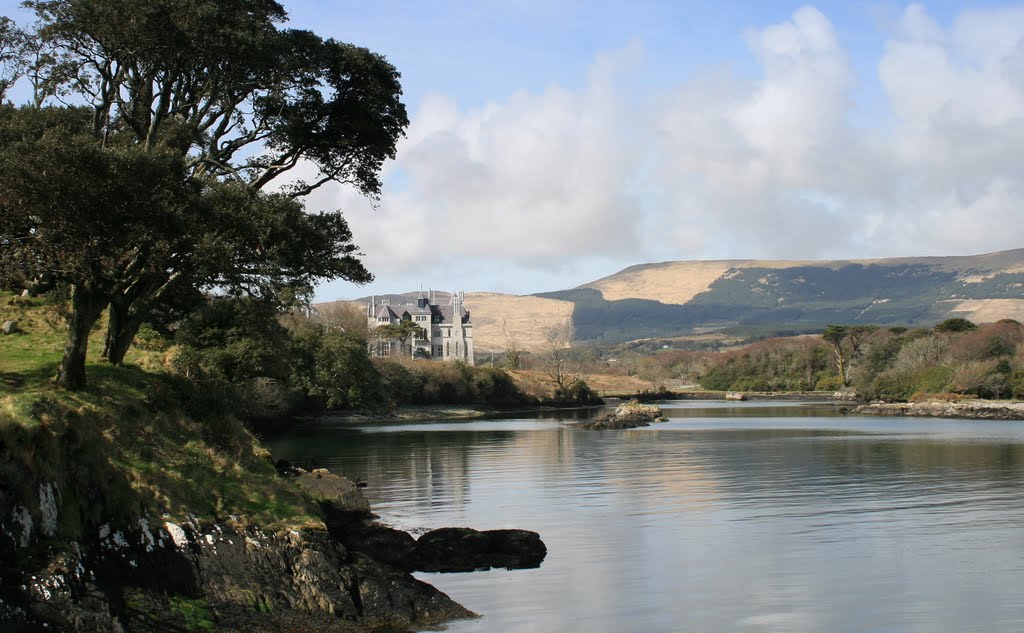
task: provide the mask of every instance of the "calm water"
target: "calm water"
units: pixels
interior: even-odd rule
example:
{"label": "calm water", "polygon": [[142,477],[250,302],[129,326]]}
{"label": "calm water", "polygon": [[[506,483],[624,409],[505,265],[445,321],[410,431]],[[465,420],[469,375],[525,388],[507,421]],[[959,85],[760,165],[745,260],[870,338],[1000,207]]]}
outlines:
{"label": "calm water", "polygon": [[643,429],[595,432],[574,430],[565,419],[536,418],[325,429],[270,443],[276,457],[317,464],[370,483],[364,492],[385,521],[415,533],[442,526],[469,526],[479,529],[519,527],[538,531],[548,546],[549,556],[538,570],[419,575],[485,618],[451,625],[450,631],[631,633],[644,632],[1024,632],[1024,423],[896,420],[836,416],[833,409],[785,404],[680,402],[664,405],[671,421]]}

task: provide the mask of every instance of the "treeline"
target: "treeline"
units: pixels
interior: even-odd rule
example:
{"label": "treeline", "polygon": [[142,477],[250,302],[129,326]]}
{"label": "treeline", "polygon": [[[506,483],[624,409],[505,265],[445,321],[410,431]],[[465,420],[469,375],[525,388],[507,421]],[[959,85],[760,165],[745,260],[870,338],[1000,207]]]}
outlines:
{"label": "treeline", "polygon": [[282,314],[274,303],[246,297],[210,299],[178,320],[163,323],[153,320],[142,327],[135,343],[141,354],[158,358],[166,370],[195,382],[209,399],[232,402],[235,412],[245,418],[271,418],[336,409],[382,412],[401,405],[464,404],[511,406],[540,403],[537,399],[521,391],[507,372],[498,368],[474,367],[459,363],[442,363],[426,360],[372,358],[368,352],[366,320],[360,311],[337,308],[313,316],[296,310]]}
{"label": "treeline", "polygon": [[1024,394],[1024,327],[1012,319],[979,326],[965,319],[953,318],[930,328],[915,328],[867,326],[828,326],[821,335],[769,339],[724,353],[676,351],[653,355],[641,368],[643,376],[656,381],[678,380],[691,381],[706,389],[744,391],[825,391],[852,390],[864,399],[907,400],[944,394],[949,397],[1022,398]]}

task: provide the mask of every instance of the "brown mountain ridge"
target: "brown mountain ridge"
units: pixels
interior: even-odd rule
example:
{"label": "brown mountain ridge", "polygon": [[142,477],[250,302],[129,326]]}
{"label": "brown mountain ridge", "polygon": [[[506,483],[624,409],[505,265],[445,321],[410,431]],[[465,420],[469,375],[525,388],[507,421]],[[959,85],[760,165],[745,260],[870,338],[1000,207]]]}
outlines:
{"label": "brown mountain ridge", "polygon": [[[635,265],[609,276],[567,290],[523,296],[486,292],[467,292],[466,306],[472,314],[476,350],[480,352],[503,349],[511,344],[525,350],[540,351],[568,332],[576,342],[618,343],[641,338],[665,338],[717,331],[810,332],[830,323],[867,323],[910,326],[931,325],[954,315],[985,323],[1009,318],[1024,322],[1024,248],[972,256],[926,257],[825,261],[739,260],[675,261]],[[364,307],[368,298],[357,300]]]}

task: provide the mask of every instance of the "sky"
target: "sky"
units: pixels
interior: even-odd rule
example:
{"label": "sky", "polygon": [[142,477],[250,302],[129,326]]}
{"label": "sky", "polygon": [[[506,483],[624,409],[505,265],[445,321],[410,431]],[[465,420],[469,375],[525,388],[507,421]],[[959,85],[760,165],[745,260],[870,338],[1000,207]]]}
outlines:
{"label": "sky", "polygon": [[344,186],[323,187],[306,200],[310,208],[343,211],[375,281],[363,287],[340,281],[320,285],[316,298],[321,301],[426,288],[525,294],[573,287],[644,262],[702,259],[831,259],[972,254],[1024,247],[1024,3],[833,1],[806,4],[768,1],[446,0],[283,0],[293,26],[367,47],[385,56],[400,71],[411,124],[383,173],[384,191],[377,207]]}

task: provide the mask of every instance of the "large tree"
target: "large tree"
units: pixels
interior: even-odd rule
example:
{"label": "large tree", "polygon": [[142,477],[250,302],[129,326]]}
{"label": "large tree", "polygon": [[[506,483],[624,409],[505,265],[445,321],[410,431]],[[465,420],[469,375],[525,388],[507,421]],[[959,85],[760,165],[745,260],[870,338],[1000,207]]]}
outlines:
{"label": "large tree", "polygon": [[110,323],[105,341],[104,358],[117,365],[122,361],[135,334],[153,309],[167,298],[175,299],[186,290],[215,289],[221,293],[242,294],[289,305],[323,279],[343,278],[360,284],[372,278],[358,259],[350,230],[341,214],[325,212],[308,213],[301,202],[281,194],[267,194],[238,182],[206,182],[199,202],[187,216],[193,227],[183,233],[176,249],[164,254],[161,268],[155,272],[149,270],[125,280],[110,298]]}
{"label": "large tree", "polygon": [[[68,100],[87,104],[93,141],[103,147],[114,141],[145,152],[176,153],[184,163],[185,179],[200,183],[205,203],[194,206],[181,231],[188,239],[148,253],[150,267],[110,289],[110,316],[105,354],[113,363],[120,363],[137,329],[152,309],[184,287],[267,292],[335,276],[361,283],[371,278],[356,258],[347,225],[337,213],[305,214],[296,199],[329,182],[344,183],[375,200],[379,195],[382,162],[394,156],[395,145],[408,123],[396,70],[380,56],[366,49],[322,38],[310,32],[278,28],[287,16],[279,3],[265,0],[39,0],[26,3],[39,17],[31,57],[25,59],[36,105]],[[274,196],[252,196],[253,192],[273,188]]]}
{"label": "large tree", "polygon": [[174,151],[141,150],[135,143],[99,145],[88,127],[88,113],[80,109],[56,108],[19,108],[0,106],[0,238],[3,266],[20,269],[27,277],[46,272],[72,285],[72,310],[64,356],[58,372],[58,382],[69,389],[84,385],[88,334],[113,295],[121,291],[125,279],[154,272],[167,245],[166,234],[174,232],[185,212],[199,202],[199,188],[185,176],[185,165],[180,155]]}
{"label": "large tree", "polygon": [[861,350],[861,345],[865,337],[877,330],[877,326],[869,325],[832,325],[826,327],[821,337],[832,346],[838,374],[844,386],[850,386],[850,372],[853,362],[859,357]]}
{"label": "large tree", "polygon": [[287,16],[282,6],[270,0],[33,0],[25,4],[36,11],[40,21],[35,36],[48,49],[38,58],[31,74],[41,99],[71,95],[88,103],[94,112],[93,127],[98,134],[127,130],[148,147],[169,139],[188,152],[195,173],[239,180],[257,188],[276,182],[306,161],[316,174],[310,180],[298,179],[285,185],[289,195],[301,196],[330,181],[348,183],[372,198],[380,193],[379,172],[383,161],[394,156],[395,144],[408,122],[400,96],[399,73],[382,57],[366,49],[320,37],[308,31],[277,28]]}

